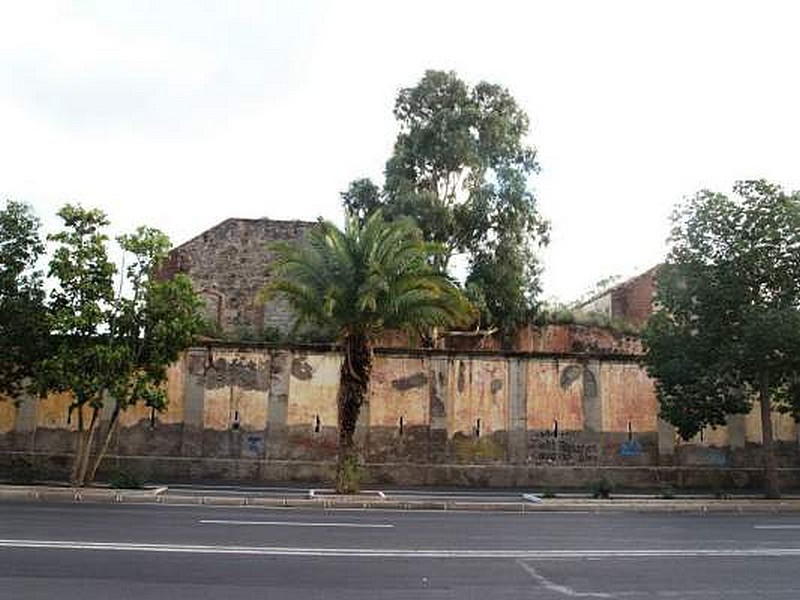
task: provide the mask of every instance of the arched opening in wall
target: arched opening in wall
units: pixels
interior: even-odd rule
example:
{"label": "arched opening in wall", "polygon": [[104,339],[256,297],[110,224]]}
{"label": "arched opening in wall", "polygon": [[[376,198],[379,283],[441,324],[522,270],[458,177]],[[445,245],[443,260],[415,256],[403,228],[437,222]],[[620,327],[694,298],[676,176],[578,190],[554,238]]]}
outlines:
{"label": "arched opening in wall", "polygon": [[222,327],[222,312],[224,301],[223,293],[213,289],[204,288],[197,293],[203,303],[201,310],[203,316],[209,324],[215,327]]}

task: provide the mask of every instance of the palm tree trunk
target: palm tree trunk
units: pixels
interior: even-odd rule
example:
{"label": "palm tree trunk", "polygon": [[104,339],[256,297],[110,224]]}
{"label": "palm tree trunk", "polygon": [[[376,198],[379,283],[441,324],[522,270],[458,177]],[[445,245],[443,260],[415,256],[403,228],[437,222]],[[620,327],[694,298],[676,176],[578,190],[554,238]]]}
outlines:
{"label": "palm tree trunk", "polygon": [[335,484],[337,493],[346,494],[359,492],[360,486],[360,475],[359,454],[354,437],[360,411],[367,393],[373,360],[370,340],[364,334],[349,334],[344,341],[344,355],[340,373],[340,381],[337,401],[338,405],[339,437],[338,458]]}
{"label": "palm tree trunk", "polygon": [[766,484],[766,497],[772,499],[776,499],[781,497],[776,458],[774,453],[772,424],[771,417],[771,405],[769,391],[769,375],[765,373],[761,375],[759,395],[760,409],[762,432],[762,450],[764,457],[764,464]]}

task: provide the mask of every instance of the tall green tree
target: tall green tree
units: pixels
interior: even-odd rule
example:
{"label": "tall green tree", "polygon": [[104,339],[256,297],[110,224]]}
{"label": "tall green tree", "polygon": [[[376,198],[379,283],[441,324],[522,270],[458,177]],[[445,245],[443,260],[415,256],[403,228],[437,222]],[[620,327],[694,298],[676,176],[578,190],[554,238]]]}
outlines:
{"label": "tall green tree", "polygon": [[748,413],[757,398],[760,409],[767,496],[778,497],[780,493],[773,443],[771,412],[778,409],[800,419],[800,192],[786,193],[778,186],[762,180],[736,182],[733,197],[702,190],[674,212],[670,254],[657,275],[657,312],[650,320],[644,334],[647,370],[655,379],[662,416],[677,427],[679,434],[686,440],[708,426],[724,425],[728,415]]}
{"label": "tall green tree", "polygon": [[[67,205],[58,212],[63,222],[63,229],[49,238],[56,244],[48,272],[56,284],[49,302],[52,329],[51,352],[41,366],[40,380],[45,389],[72,393],[71,416],[76,413],[78,434],[71,480],[74,485],[90,483],[107,450],[121,412],[140,400],[158,411],[166,407],[165,385],[167,368],[190,343],[200,327],[199,303],[188,280],[182,276],[163,282],[156,275],[169,247],[168,238],[158,230],[142,227],[133,234],[117,238],[129,262],[119,280],[119,289],[115,292],[117,269],[107,256],[106,215],[99,210]],[[102,408],[108,401],[114,405],[104,442],[92,458]]]}
{"label": "tall green tree", "polygon": [[12,398],[18,398],[35,383],[35,365],[47,354],[48,324],[44,301],[45,297],[42,274],[35,266],[44,252],[44,245],[39,234],[39,221],[28,206],[18,202],[8,201],[0,213],[0,393]]}
{"label": "tall green tree", "polygon": [[339,493],[357,492],[359,461],[354,435],[359,414],[367,393],[373,362],[373,346],[378,335],[385,329],[426,330],[431,327],[453,325],[466,317],[471,308],[458,289],[445,274],[431,266],[430,258],[440,250],[423,240],[422,233],[409,219],[400,219],[387,223],[379,210],[361,224],[356,218],[348,219],[344,232],[325,220],[309,232],[306,244],[283,244],[275,246],[276,258],[268,294],[283,296],[295,311],[299,326],[311,324],[337,333],[343,353],[338,392],[338,417],[339,437],[336,488]]}
{"label": "tall green tree", "polygon": [[347,213],[362,220],[379,207],[388,218],[411,216],[417,221],[426,240],[441,244],[445,251],[434,258],[437,268],[447,269],[454,254],[466,254],[470,263],[469,283],[475,295],[485,298],[483,320],[489,325],[499,325],[508,329],[525,322],[536,306],[539,270],[534,250],[538,245],[547,243],[548,224],[539,214],[535,198],[528,186],[528,178],[538,171],[535,150],[526,143],[530,121],[506,88],[485,82],[470,87],[453,72],[427,71],[418,85],[399,91],[394,111],[400,127],[392,155],[386,162],[384,190],[366,178],[354,181],[342,195]]}

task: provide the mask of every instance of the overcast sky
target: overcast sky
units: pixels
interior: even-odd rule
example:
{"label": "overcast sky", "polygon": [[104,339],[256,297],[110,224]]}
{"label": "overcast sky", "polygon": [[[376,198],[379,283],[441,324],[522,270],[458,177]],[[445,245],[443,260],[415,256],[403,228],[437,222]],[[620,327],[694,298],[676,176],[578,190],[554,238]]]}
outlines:
{"label": "overcast sky", "polygon": [[800,4],[792,2],[611,2],[465,2],[379,2],[136,1],[50,2],[0,0],[0,196],[29,202],[51,229],[56,208],[68,200],[106,209],[118,232],[144,223],[164,229],[177,245],[227,217],[342,220],[339,194],[354,177],[380,177],[397,129],[391,110],[398,89],[416,84],[426,69],[454,70],[471,84],[483,80],[506,85],[532,119],[530,143],[538,149],[542,172],[530,180],[544,215],[552,221],[552,243],[543,253],[545,296],[570,300],[608,274],[632,275],[659,261],[664,256],[669,214],[675,203],[703,187],[727,191],[735,179],[765,177],[792,189],[800,188],[800,53],[797,42]]}

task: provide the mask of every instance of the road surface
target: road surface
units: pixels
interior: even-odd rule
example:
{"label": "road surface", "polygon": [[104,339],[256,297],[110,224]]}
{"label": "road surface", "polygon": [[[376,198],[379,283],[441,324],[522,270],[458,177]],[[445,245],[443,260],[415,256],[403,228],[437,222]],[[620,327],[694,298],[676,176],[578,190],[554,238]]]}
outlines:
{"label": "road surface", "polygon": [[800,516],[751,515],[558,514],[451,513],[445,512],[272,510],[199,506],[18,504],[0,504],[0,599],[114,599],[227,600],[272,598],[289,599],[471,599],[519,598],[564,599],[580,598],[795,599],[800,597]]}

